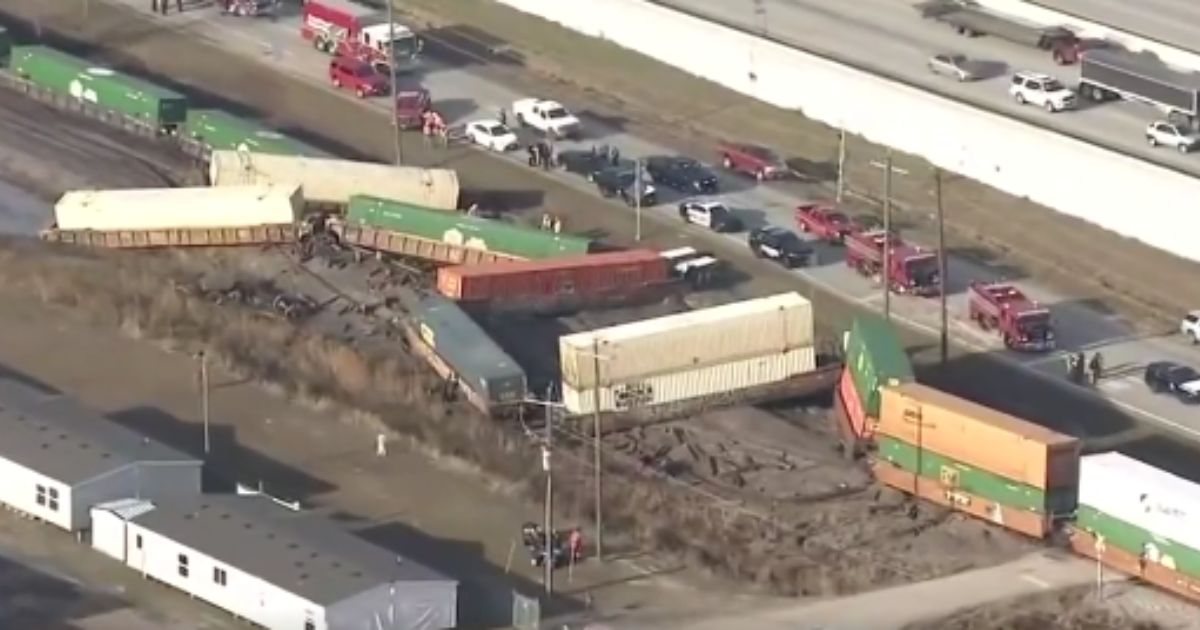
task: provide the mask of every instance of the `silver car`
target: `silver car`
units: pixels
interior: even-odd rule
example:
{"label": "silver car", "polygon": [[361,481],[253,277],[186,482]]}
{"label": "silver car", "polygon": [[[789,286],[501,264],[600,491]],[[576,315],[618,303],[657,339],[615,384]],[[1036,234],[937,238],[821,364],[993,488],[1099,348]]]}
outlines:
{"label": "silver car", "polygon": [[939,75],[951,77],[961,82],[972,81],[980,78],[973,68],[974,64],[965,55],[944,53],[932,56],[927,62],[927,66],[930,72]]}

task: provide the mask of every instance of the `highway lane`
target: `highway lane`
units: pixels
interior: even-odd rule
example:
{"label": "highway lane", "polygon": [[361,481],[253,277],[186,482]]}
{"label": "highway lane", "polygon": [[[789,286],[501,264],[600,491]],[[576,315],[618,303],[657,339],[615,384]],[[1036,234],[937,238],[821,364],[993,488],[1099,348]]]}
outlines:
{"label": "highway lane", "polygon": [[[1026,121],[1103,144],[1125,153],[1200,176],[1200,155],[1180,155],[1170,150],[1149,148],[1145,143],[1143,134],[1146,123],[1161,117],[1154,108],[1126,103],[1091,104],[1084,101],[1080,110],[1052,115],[1034,107],[1017,105],[1007,93],[1012,71],[1033,70],[1056,76],[1069,86],[1078,81],[1078,68],[1056,66],[1047,52],[988,37],[964,38],[945,25],[921,19],[910,3],[904,0],[859,0],[855,2],[829,2],[825,0],[763,0],[764,16],[756,15],[749,0],[661,0],[666,3],[759,33],[765,21],[768,35],[818,54],[858,65],[873,72],[902,79],[913,84]],[[929,73],[925,64],[930,55],[940,52],[959,52],[996,67],[992,78],[964,85]],[[821,89],[817,85],[796,89]]]}
{"label": "highway lane", "polygon": [[[205,9],[170,18],[168,23],[275,66],[281,71],[324,84],[327,58],[311,49],[299,36],[296,19],[282,19],[276,22],[225,19],[213,20]],[[1131,330],[1120,321],[1073,302],[1039,285],[1022,282],[1021,286],[1034,297],[1050,306],[1059,327],[1064,348],[1121,348],[1121,361],[1140,365],[1163,356],[1167,350],[1200,365],[1200,354],[1172,337],[1151,343],[1133,338]],[[451,104],[449,115],[458,122],[476,116],[489,116],[521,95],[477,73],[469,66],[447,66],[433,59],[421,77],[439,103]],[[1062,360],[1051,357],[1004,353],[998,339],[975,329],[965,318],[966,306],[962,289],[970,279],[998,279],[998,272],[962,259],[951,259],[949,271],[949,307],[956,344],[964,348],[1005,354],[1008,359],[1048,378],[1061,379]],[[728,205],[740,210],[751,225],[763,222],[791,226],[791,209],[797,200],[780,190],[726,177],[724,183]],[[881,297],[875,282],[852,273],[840,260],[840,252],[831,247],[820,247],[821,265],[795,274],[863,306],[878,309]],[[1200,432],[1200,410],[1187,409],[1151,395],[1140,387],[1107,385],[1101,390],[1119,405],[1185,433]],[[893,301],[893,313],[902,321],[925,332],[936,331],[938,315],[936,301],[897,296]],[[589,135],[619,146],[626,157],[666,152],[665,148],[621,132],[585,115]],[[744,247],[744,235],[715,236],[696,228],[686,228],[693,235],[732,247]],[[547,175],[586,191],[591,187],[585,181],[559,172]],[[644,210],[670,220],[676,211],[670,203]],[[818,198],[828,193],[812,187],[804,192],[810,198]],[[365,105],[382,113],[385,108],[380,98]],[[584,143],[562,143],[562,149],[587,147]],[[145,10],[137,0],[119,0],[137,9]],[[581,112],[587,103],[567,103]],[[524,156],[510,155],[499,159],[518,161]]]}
{"label": "highway lane", "polygon": [[1073,15],[1175,46],[1182,49],[1194,51],[1200,50],[1200,4],[1189,0],[1140,0],[1136,2],[1125,0],[1032,0],[1030,3]]}

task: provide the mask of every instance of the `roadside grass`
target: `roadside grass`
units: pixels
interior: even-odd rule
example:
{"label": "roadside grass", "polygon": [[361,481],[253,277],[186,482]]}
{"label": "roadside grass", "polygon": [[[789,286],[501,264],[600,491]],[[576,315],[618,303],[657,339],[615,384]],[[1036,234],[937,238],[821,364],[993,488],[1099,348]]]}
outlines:
{"label": "roadside grass", "polygon": [[[489,0],[406,0],[399,8],[426,24],[457,29],[464,35],[481,31],[516,48],[526,67],[559,88],[628,113],[629,117],[647,125],[657,140],[667,135],[672,146],[711,155],[716,140],[734,138],[776,147],[787,156],[824,173],[837,164],[838,131],[793,112],[772,107],[600,39],[586,38],[548,21],[519,12]],[[952,174],[942,177],[941,188],[949,249],[961,255],[1020,271],[1016,276],[1035,276],[1075,299],[1098,298],[1135,323],[1154,330],[1172,324],[1174,315],[1200,304],[1200,284],[1190,281],[1197,273],[1198,265],[1085,222]],[[910,173],[892,181],[897,221],[907,224],[927,242],[935,242],[936,171],[927,161],[896,152],[894,164]],[[857,203],[877,213],[883,186],[879,170],[869,164],[885,155],[886,148],[852,135],[847,138],[846,182]],[[1063,181],[1063,186],[1081,186],[1087,183]],[[1054,177],[1054,165],[1047,165],[1047,177]]]}
{"label": "roadside grass", "polygon": [[906,625],[902,630],[1047,630],[1051,628],[1058,630],[1166,630],[1157,622],[1133,619],[1103,607],[1095,600],[1095,586],[1081,586],[1059,591],[1039,594],[970,609],[942,619]]}

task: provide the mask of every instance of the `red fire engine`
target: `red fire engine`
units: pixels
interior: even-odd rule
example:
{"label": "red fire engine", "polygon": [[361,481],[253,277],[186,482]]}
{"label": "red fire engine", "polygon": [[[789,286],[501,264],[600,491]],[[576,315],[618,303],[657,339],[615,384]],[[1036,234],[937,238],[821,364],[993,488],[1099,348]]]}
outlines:
{"label": "red fire engine", "polygon": [[[942,288],[936,253],[904,242],[898,235],[892,233],[890,240],[883,230],[853,231],[845,237],[846,252],[845,257],[846,264],[866,276],[877,277],[886,282],[892,291],[922,296],[936,296]],[[889,248],[888,265],[890,269],[884,270],[884,244]]]}
{"label": "red fire engine", "polygon": [[301,28],[301,35],[318,49],[329,54],[346,56],[370,62],[385,74],[412,70],[418,65],[423,42],[410,28],[398,23],[390,25],[385,17],[363,11],[360,7],[345,0],[307,0],[303,5]]}
{"label": "red fire engine", "polygon": [[976,281],[968,286],[968,308],[970,318],[985,330],[999,330],[1007,349],[1033,351],[1047,351],[1056,348],[1056,343],[1049,310],[1030,299],[1014,285],[1006,283],[986,283]]}

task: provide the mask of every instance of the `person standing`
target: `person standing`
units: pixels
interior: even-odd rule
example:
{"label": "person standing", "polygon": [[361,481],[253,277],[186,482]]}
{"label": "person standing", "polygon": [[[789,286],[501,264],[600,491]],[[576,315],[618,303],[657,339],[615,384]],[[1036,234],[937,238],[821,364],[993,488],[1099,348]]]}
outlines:
{"label": "person standing", "polygon": [[176,4],[177,10],[178,13],[182,13],[184,11],[183,6],[183,0],[176,0]]}
{"label": "person standing", "polygon": [[[152,13],[157,13],[159,12],[158,1],[159,0],[151,0],[151,9]],[[164,0],[165,3],[166,0]]]}

